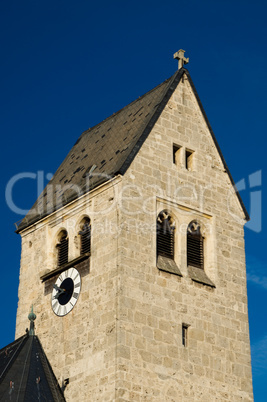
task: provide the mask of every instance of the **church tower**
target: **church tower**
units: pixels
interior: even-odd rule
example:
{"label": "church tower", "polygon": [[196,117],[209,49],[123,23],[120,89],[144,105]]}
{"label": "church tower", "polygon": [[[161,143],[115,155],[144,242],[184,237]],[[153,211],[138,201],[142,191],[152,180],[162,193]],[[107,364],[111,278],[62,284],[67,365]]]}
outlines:
{"label": "church tower", "polygon": [[27,313],[32,303],[37,317],[35,329],[59,383],[67,383],[64,394],[67,401],[151,401],[155,402],[200,401],[253,401],[247,304],[246,275],[243,227],[248,215],[228,169],[188,71],[184,66],[188,61],[181,50],[174,55],[179,61],[179,69],[172,77],[110,117],[81,135],[37,201],[17,229],[22,239],[22,248],[16,336],[22,336],[27,325]]}

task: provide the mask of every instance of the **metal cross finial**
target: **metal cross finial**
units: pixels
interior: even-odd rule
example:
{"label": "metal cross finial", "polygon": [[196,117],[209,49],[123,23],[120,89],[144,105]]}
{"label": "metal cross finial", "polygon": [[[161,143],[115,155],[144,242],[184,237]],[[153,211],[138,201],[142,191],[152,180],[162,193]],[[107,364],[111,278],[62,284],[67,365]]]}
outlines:
{"label": "metal cross finial", "polygon": [[178,59],[178,70],[182,68],[184,64],[188,64],[189,62],[189,58],[185,58],[184,55],[185,51],[181,49],[173,55],[174,59]]}

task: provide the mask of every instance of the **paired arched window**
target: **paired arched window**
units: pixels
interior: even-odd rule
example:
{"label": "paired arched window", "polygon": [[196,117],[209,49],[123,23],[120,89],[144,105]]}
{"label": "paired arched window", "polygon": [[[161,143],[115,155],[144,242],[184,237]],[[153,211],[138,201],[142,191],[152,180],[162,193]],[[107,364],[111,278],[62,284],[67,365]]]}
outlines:
{"label": "paired arched window", "polygon": [[175,224],[170,214],[166,210],[159,213],[157,220],[157,256],[161,255],[162,256],[172,259],[174,259],[174,240]]}
{"label": "paired arched window", "polygon": [[87,217],[81,221],[80,228],[81,229],[79,233],[80,237],[80,252],[81,256],[83,254],[90,253],[91,251],[91,226],[90,219]]}
{"label": "paired arched window", "polygon": [[[82,219],[80,225],[80,229],[79,233],[80,237],[80,255],[87,254],[91,252],[91,227],[90,218],[86,217]],[[57,264],[59,267],[69,262],[68,256],[69,252],[69,243],[68,234],[66,230],[61,230],[57,237],[58,241],[57,246],[56,244]]]}
{"label": "paired arched window", "polygon": [[[171,215],[165,210],[160,212],[157,218],[157,256],[162,256],[174,260],[175,248],[175,223]],[[187,266],[190,266],[199,268],[204,269],[204,237],[202,236],[200,224],[194,220],[188,225],[187,230]]]}
{"label": "paired arched window", "polygon": [[59,241],[56,247],[57,247],[57,262],[58,266],[61,266],[68,262],[68,235],[66,230],[62,230],[59,234],[58,239]]}
{"label": "paired arched window", "polygon": [[187,266],[191,266],[199,268],[204,269],[204,254],[203,247],[204,239],[201,233],[201,229],[199,223],[195,221],[193,221],[188,225],[187,232]]}

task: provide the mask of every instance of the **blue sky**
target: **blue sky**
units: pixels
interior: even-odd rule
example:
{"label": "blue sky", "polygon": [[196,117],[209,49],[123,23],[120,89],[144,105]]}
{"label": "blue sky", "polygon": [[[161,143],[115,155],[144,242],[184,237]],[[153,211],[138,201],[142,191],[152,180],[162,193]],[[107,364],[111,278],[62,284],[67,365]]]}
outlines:
{"label": "blue sky", "polygon": [[[267,291],[265,215],[262,210],[265,203],[265,186],[267,161],[265,149],[266,125],[267,121],[266,102],[267,83],[266,78],[267,53],[266,48],[267,26],[266,21],[267,3],[263,1],[230,0],[208,1],[193,0],[173,1],[105,1],[94,3],[84,0],[23,0],[0,1],[0,27],[1,49],[0,78],[0,130],[2,143],[1,168],[1,222],[2,268],[0,316],[2,324],[0,348],[14,340],[20,256],[20,237],[14,233],[14,224],[24,216],[12,210],[5,197],[7,185],[15,175],[25,172],[36,174],[43,171],[45,179],[55,171],[81,133],[154,87],[174,73],[178,64],[171,57],[180,48],[185,49],[190,61],[188,68],[230,170],[252,219],[245,231],[248,281],[249,314],[255,401],[265,401],[265,380],[267,376],[267,337],[266,302]],[[17,182],[12,191],[12,202],[21,210],[27,210],[33,205],[39,191],[36,180],[28,178]]]}

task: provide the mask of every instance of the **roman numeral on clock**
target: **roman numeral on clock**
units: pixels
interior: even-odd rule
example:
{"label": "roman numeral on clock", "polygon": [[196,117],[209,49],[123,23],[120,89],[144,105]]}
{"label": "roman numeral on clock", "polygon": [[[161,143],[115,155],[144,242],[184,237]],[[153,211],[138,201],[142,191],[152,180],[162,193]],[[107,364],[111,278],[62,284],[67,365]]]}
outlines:
{"label": "roman numeral on clock", "polygon": [[62,317],[68,314],[74,307],[78,300],[81,289],[81,278],[79,273],[75,267],[71,267],[60,274],[53,287],[51,298],[51,302],[52,308],[54,312],[57,316]]}
{"label": "roman numeral on clock", "polygon": [[60,314],[61,310],[61,306],[62,307],[59,303],[58,305],[58,309],[57,307],[56,314],[58,315],[62,315]]}
{"label": "roman numeral on clock", "polygon": [[55,312],[56,307],[58,303],[57,299],[53,304],[52,302],[52,307]]}

